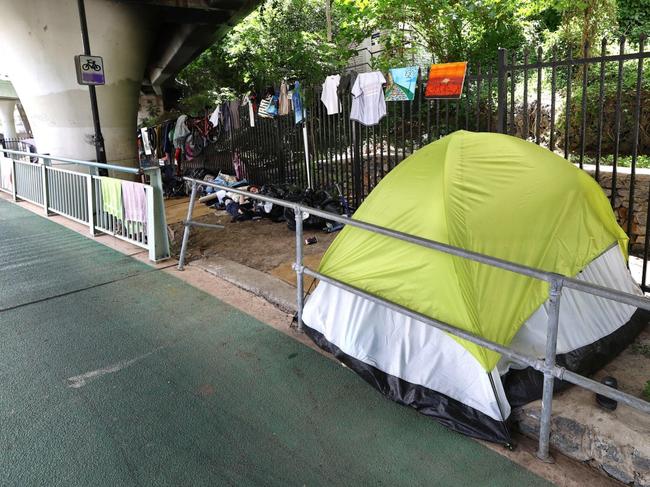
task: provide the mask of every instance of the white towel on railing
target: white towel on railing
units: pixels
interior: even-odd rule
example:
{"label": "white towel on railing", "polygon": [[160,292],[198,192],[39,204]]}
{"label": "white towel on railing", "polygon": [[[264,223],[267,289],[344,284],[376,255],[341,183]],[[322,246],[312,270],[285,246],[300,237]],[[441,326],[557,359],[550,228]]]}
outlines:
{"label": "white towel on railing", "polygon": [[129,221],[146,223],[147,219],[147,202],[144,184],[127,181],[122,181],[122,192],[124,211],[125,220]]}
{"label": "white towel on railing", "polygon": [[13,168],[12,159],[0,156],[0,187],[8,191],[13,191],[12,168]]}

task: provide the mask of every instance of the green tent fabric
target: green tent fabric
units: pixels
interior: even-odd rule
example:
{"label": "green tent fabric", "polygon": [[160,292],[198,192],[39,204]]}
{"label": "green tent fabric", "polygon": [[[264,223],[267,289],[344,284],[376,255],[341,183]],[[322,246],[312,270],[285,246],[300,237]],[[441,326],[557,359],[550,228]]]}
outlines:
{"label": "green tent fabric", "polygon": [[122,193],[122,184],[121,180],[102,176],[100,180],[102,195],[103,210],[121,220],[123,216]]}
{"label": "green tent fabric", "polygon": [[[536,268],[574,277],[591,261],[617,242],[626,256],[627,237],[617,223],[604,192],[591,177],[558,155],[527,141],[501,134],[459,131],[426,146],[403,161],[381,181],[355,213],[353,218]],[[356,287],[507,346],[524,322],[548,297],[548,283],[348,226],[336,238],[321,261],[320,272]],[[457,339],[488,371],[494,368],[500,355],[466,341]]]}

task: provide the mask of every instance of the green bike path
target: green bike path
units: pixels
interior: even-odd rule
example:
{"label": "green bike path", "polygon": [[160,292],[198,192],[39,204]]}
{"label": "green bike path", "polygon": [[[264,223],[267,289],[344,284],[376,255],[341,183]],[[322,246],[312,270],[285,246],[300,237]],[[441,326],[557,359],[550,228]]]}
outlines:
{"label": "green bike path", "polygon": [[544,481],[501,456],[407,408],[389,402],[349,371],[283,334],[170,275],[132,259],[6,201],[0,200],[0,484],[13,486],[230,485],[483,485],[500,486],[547,485]]}

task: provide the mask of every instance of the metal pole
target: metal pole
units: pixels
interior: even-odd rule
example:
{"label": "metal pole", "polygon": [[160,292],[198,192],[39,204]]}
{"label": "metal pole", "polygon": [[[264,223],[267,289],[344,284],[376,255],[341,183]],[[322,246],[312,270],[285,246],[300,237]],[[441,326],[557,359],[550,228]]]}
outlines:
{"label": "metal pole", "polygon": [[310,164],[309,160],[308,143],[308,135],[306,119],[303,123],[302,129],[304,146],[305,160],[307,180],[308,189],[312,187],[311,180]]}
{"label": "metal pole", "polygon": [[[106,158],[104,141],[101,129],[95,86],[89,85],[89,91],[91,108],[94,130],[94,141],[96,152],[96,158],[98,163],[106,163]],[[78,0],[78,7],[83,46],[84,55],[91,55],[84,0]],[[100,172],[101,175],[109,175],[106,171],[101,171]],[[101,172],[106,172],[103,174]]]}
{"label": "metal pole", "polygon": [[303,224],[302,211],[300,207],[296,206],[294,209],[295,217],[296,249],[296,261],[293,267],[296,273],[296,292],[297,314],[297,329],[302,331],[303,324],[302,317],[304,301],[303,295],[304,291],[304,286],[303,245]]}
{"label": "metal pole", "polygon": [[547,333],[546,351],[544,365],[544,376],[542,406],[540,422],[539,439],[539,443],[537,457],[541,460],[551,464],[553,460],[549,452],[553,392],[555,379],[554,374],[557,345],[557,339],[559,323],[560,301],[563,284],[563,279],[556,279],[550,282],[549,307],[549,312]]}
{"label": "metal pole", "polygon": [[192,218],[193,209],[195,204],[198,186],[197,187],[197,183],[193,183],[191,192],[189,205],[188,210],[187,218],[185,222],[183,222],[185,226],[180,255],[179,258],[178,270],[183,270],[184,268],[185,259],[190,231]]}
{"label": "metal pole", "polygon": [[498,53],[498,70],[497,117],[497,131],[501,133],[506,133],[506,114],[507,98],[506,75],[507,77],[506,68],[506,59],[507,51],[503,48],[499,48]]}

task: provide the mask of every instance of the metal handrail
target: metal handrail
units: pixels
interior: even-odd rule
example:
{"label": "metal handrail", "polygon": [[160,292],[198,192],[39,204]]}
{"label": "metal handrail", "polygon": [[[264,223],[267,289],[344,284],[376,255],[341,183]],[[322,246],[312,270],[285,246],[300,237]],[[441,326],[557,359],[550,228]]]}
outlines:
{"label": "metal handrail", "polygon": [[[338,215],[304,205],[192,178],[184,177],[185,181],[192,183],[192,189],[181,249],[178,268],[183,271],[190,229],[196,223],[191,220],[199,186],[206,186],[293,209],[296,223],[296,260],[294,267],[297,279],[296,297],[298,308],[297,316],[298,328],[302,328],[303,290],[303,274],[308,275],[387,307],[439,329],[501,354],[516,362],[543,372],[544,380],[538,451],[537,456],[543,461],[551,461],[549,450],[553,388],[555,379],[564,380],[628,405],[650,415],[650,403],[560,367],[555,363],[561,292],[564,287],[645,309],[650,311],[650,299],[622,291],[586,282],[573,278],[516,263],[379,226],[374,224]],[[550,307],[545,358],[542,360],[519,353],[508,347],[476,335],[447,323],[437,320],[308,268],[303,265],[302,215],[303,211],[333,221],[390,237],[410,243],[538,279],[550,283],[549,301]]]}
{"label": "metal handrail", "polygon": [[[13,200],[24,199],[42,207],[47,217],[51,211],[89,226],[90,235],[96,236],[96,231],[111,233],[117,238],[126,240],[134,244],[149,249],[149,259],[155,262],[167,259],[170,256],[163,197],[162,178],[159,167],[141,168],[124,167],[112,164],[106,164],[44,154],[6,149],[0,143],[0,155],[13,156],[23,156],[40,159],[35,162],[21,161],[14,157],[7,157],[12,161],[13,189],[0,188],[0,190],[13,193]],[[62,169],[60,164],[52,164],[53,161],[99,169],[105,169],[128,174],[147,175],[150,181],[146,188],[147,206],[147,232],[144,236],[144,226],[141,230],[139,239],[129,238],[123,233],[126,227],[122,227],[123,235],[116,235],[113,228],[105,228],[95,222],[95,199],[96,191],[92,182],[100,178],[96,171],[80,172]],[[52,171],[63,171],[64,173],[82,175],[86,180],[86,196],[68,200],[64,199],[66,203],[74,201],[73,209],[83,212],[83,208],[87,207],[87,220],[80,221],[76,213],[71,214],[63,209],[50,207],[50,197],[49,176]],[[32,167],[40,171],[40,175],[31,181],[38,186],[39,196],[36,201],[17,190],[16,169],[19,165]],[[80,192],[84,184],[75,186]]]}
{"label": "metal handrail", "polygon": [[5,149],[0,147],[0,152],[9,154],[33,157],[50,160],[58,161],[70,164],[73,164],[102,169],[107,169],[132,174],[142,174],[146,171],[152,169],[158,169],[156,168],[147,168],[143,169],[139,168],[133,168],[89,161],[78,160],[74,159],[54,156],[51,155]]}

